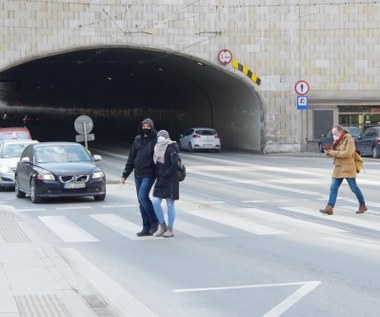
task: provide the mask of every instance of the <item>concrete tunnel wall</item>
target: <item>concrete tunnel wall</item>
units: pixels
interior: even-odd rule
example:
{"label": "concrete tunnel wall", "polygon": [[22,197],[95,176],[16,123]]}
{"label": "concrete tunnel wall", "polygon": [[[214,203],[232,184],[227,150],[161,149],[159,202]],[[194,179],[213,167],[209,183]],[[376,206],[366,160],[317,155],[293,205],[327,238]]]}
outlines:
{"label": "concrete tunnel wall", "polygon": [[[95,130],[106,135],[117,136],[126,141],[131,141],[139,121],[146,117],[152,117],[155,121],[158,129],[168,129],[174,140],[188,128],[196,126],[214,127],[220,133],[223,148],[261,152],[263,145],[263,112],[259,98],[254,89],[243,80],[219,67],[192,57],[171,52],[132,47],[101,47],[104,52],[101,58],[93,55],[98,48],[88,48],[41,57],[9,67],[0,73],[0,80],[7,81],[8,87],[1,97],[7,104],[7,111],[42,112],[49,117],[48,121],[61,129],[72,129],[72,122],[78,114],[87,114],[94,118]],[[136,56],[156,61],[150,64],[136,63]],[[105,67],[104,63],[113,58],[119,63],[116,67]],[[79,60],[92,60],[81,67],[71,62]],[[125,57],[130,55],[128,64],[121,60],[121,53]],[[112,76],[112,80],[99,82],[107,76]],[[13,80],[13,85],[9,85],[9,79]]]}

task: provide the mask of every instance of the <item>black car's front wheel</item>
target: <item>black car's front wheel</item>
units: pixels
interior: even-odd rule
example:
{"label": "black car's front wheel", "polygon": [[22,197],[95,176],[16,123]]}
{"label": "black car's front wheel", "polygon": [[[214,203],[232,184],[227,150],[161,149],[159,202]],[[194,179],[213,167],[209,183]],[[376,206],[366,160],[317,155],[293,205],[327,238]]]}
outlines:
{"label": "black car's front wheel", "polygon": [[31,200],[33,203],[37,203],[41,202],[41,198],[37,196],[37,191],[36,184],[34,179],[32,179],[30,185],[30,194]]}
{"label": "black car's front wheel", "polygon": [[104,201],[106,196],[106,194],[101,194],[103,195],[95,195],[94,198],[95,201]]}
{"label": "black car's front wheel", "polygon": [[15,193],[17,198],[25,198],[25,193],[21,191],[19,187],[18,181],[16,178],[15,183]]}
{"label": "black car's front wheel", "polygon": [[372,149],[372,157],[375,158],[379,158],[380,156],[380,155],[379,151],[378,151],[376,146],[375,145]]}

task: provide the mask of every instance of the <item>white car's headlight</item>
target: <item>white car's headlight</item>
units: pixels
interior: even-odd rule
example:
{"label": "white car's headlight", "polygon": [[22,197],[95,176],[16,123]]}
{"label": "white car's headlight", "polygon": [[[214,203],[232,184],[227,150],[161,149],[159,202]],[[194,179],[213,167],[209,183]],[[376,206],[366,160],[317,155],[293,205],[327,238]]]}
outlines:
{"label": "white car's headlight", "polygon": [[104,178],[105,175],[104,172],[100,171],[98,172],[94,172],[92,176],[92,179],[95,179]]}
{"label": "white car's headlight", "polygon": [[38,179],[41,180],[55,180],[55,178],[53,174],[49,173],[38,173],[37,176]]}
{"label": "white car's headlight", "polygon": [[9,166],[0,166],[0,172],[3,173],[11,173],[12,171],[11,167]]}

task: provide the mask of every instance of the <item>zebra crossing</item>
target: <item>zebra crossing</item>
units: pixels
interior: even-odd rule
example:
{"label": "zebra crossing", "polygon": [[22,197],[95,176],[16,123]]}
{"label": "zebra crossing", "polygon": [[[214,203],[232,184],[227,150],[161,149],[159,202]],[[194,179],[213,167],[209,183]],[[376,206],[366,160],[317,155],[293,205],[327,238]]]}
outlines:
{"label": "zebra crossing", "polygon": [[[240,233],[247,233],[253,236],[279,236],[297,233],[340,235],[348,234],[352,231],[349,226],[380,232],[380,221],[372,221],[376,218],[364,218],[354,215],[334,214],[334,216],[328,217],[318,213],[314,207],[284,206],[277,209],[287,213],[270,211],[255,207],[237,208],[229,211],[218,209],[190,209],[178,210],[175,225],[175,230],[179,236],[198,239],[207,238],[224,238]],[[85,212],[79,214],[79,217],[85,217],[129,240],[160,240],[153,236],[141,238],[136,236],[136,232],[142,230],[138,213],[133,213],[133,218],[131,213],[120,212],[117,207],[126,208],[126,204],[122,206],[103,206],[96,211],[78,206],[55,208],[60,211],[76,210]],[[41,215],[37,217],[40,222],[65,243],[95,243],[102,240],[101,234],[91,227],[86,220],[80,221],[77,213],[55,215]],[[135,205],[128,205],[128,207],[138,207]],[[349,207],[341,207],[342,211]],[[302,217],[303,214],[310,217]]]}

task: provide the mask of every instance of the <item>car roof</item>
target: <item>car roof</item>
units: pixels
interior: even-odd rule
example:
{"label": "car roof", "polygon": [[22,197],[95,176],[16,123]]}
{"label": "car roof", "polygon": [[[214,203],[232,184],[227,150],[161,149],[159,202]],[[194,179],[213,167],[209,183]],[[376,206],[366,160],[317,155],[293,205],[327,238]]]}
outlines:
{"label": "car roof", "polygon": [[215,131],[215,129],[213,128],[197,127],[193,127],[195,128],[189,128],[192,129],[196,129],[194,130],[200,129],[207,130],[211,130]]}
{"label": "car roof", "polygon": [[17,144],[21,143],[24,144],[29,143],[31,144],[38,143],[40,142],[36,140],[26,139],[6,139],[8,140],[4,140],[0,141],[0,143],[9,144]]}
{"label": "car roof", "polygon": [[0,128],[0,133],[16,132],[18,131],[25,132],[29,132],[29,130],[25,127],[8,127],[6,128]]}

